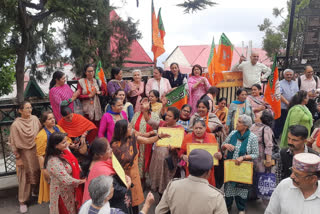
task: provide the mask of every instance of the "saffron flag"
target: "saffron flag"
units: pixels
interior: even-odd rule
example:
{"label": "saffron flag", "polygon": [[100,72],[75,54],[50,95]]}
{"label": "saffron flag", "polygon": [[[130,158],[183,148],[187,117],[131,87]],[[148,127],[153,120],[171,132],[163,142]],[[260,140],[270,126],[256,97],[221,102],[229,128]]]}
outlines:
{"label": "saffron flag", "polygon": [[[208,70],[208,80],[211,85],[215,85],[218,83],[215,84],[214,79],[215,76],[214,72],[214,68],[216,57],[216,52],[214,39],[213,37],[210,53],[207,64]],[[223,75],[222,78],[223,80]],[[218,78],[220,78],[219,76]],[[222,76],[222,73],[221,74]]]}
{"label": "saffron flag", "polygon": [[154,62],[155,62],[157,58],[165,52],[165,50],[163,46],[163,42],[161,38],[158,22],[156,17],[154,7],[153,0],[152,1],[152,51],[154,55]]}
{"label": "saffron flag", "polygon": [[96,68],[95,77],[96,79],[101,81],[101,91],[103,91],[107,92],[107,86],[105,77],[103,69],[101,63],[101,61],[99,61]]}
{"label": "saffron flag", "polygon": [[185,88],[185,84],[182,85],[178,87],[174,90],[167,94],[166,97],[168,101],[167,102],[167,106],[170,106],[175,107],[179,109],[181,109],[184,104],[187,104],[187,93]]}
{"label": "saffron flag", "polygon": [[165,34],[165,30],[161,15],[161,7],[158,12],[158,17],[157,19],[158,23],[158,27],[159,29],[162,42],[164,45],[164,37],[166,33]]}
{"label": "saffron flag", "polygon": [[223,78],[223,76],[222,72],[225,71],[229,71],[231,67],[232,60],[233,54],[233,46],[232,44],[225,34],[223,33],[220,38],[218,50],[217,55],[217,59],[215,60],[214,71],[215,71],[214,76],[214,85],[218,84]]}
{"label": "saffron flag", "polygon": [[280,90],[278,69],[276,65],[276,56],[275,56],[272,69],[271,75],[268,77],[268,81],[264,95],[265,101],[266,102],[271,106],[274,113],[274,119],[278,119],[281,115],[281,105],[280,96],[281,98]]}

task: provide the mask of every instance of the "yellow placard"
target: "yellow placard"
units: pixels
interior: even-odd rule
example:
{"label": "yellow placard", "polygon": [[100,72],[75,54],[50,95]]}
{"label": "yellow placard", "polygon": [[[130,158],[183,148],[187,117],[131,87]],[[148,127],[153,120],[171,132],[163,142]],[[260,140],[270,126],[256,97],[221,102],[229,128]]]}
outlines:
{"label": "yellow placard", "polygon": [[162,139],[157,141],[157,146],[166,147],[169,145],[174,148],[180,148],[182,144],[182,142],[184,138],[184,129],[180,128],[171,128],[161,127],[158,129],[158,133],[165,133],[171,135],[171,137]]}
{"label": "yellow placard", "polygon": [[224,182],[230,182],[230,181],[247,184],[252,184],[253,182],[253,162],[245,161],[244,161],[239,165],[235,165],[236,161],[234,160],[225,160],[224,163]]}
{"label": "yellow placard", "polygon": [[125,177],[126,175],[124,170],[120,163],[114,154],[112,154],[112,165],[115,171],[119,177],[123,182],[127,187],[126,177]]}
{"label": "yellow placard", "polygon": [[207,144],[191,143],[187,143],[187,154],[189,157],[190,152],[195,149],[202,149],[208,151],[213,157],[214,161],[214,165],[217,166],[219,165],[219,160],[214,157],[214,154],[218,152],[218,145],[217,143],[213,144]]}

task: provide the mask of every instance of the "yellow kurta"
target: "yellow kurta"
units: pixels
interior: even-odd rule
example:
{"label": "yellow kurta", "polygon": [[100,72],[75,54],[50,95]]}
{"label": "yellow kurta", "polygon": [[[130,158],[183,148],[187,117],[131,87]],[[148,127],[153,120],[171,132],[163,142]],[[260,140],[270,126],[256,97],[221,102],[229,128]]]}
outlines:
{"label": "yellow kurta", "polygon": [[162,104],[162,103],[157,102],[153,104],[151,104],[151,108],[152,112],[153,112],[159,115],[161,114]]}
{"label": "yellow kurta", "polygon": [[[45,179],[42,171],[41,170],[40,182],[39,186],[39,190],[38,203],[40,204],[43,202],[49,202],[50,198],[50,186]],[[41,129],[35,139],[37,156],[45,156],[46,149],[47,143],[47,135],[45,129]],[[65,131],[58,125],[56,125],[61,132],[65,133]]]}

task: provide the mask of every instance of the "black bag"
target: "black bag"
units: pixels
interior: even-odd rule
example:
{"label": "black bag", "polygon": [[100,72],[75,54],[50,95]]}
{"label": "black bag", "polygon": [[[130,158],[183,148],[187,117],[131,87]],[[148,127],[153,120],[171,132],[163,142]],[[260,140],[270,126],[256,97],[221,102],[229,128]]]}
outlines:
{"label": "black bag", "polygon": [[174,165],[173,160],[171,155],[170,155],[164,159],[166,160],[169,170],[171,171],[174,170]]}

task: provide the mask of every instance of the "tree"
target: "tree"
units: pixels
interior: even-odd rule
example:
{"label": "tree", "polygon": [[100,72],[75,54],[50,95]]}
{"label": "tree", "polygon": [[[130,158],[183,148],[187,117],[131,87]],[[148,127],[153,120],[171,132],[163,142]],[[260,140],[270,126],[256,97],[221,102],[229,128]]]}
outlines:
{"label": "tree", "polygon": [[6,95],[12,92],[13,90],[13,85],[15,78],[15,56],[13,55],[0,55],[0,96]]}
{"label": "tree", "polygon": [[[70,59],[74,65],[76,73],[81,74],[83,70],[84,64],[91,63],[101,60],[105,72],[110,71],[112,66],[122,66],[124,60],[130,53],[130,46],[135,39],[139,39],[141,35],[137,28],[137,23],[132,22],[131,18],[125,21],[122,20],[118,17],[114,17],[110,21],[111,11],[115,8],[109,7],[109,1],[101,0],[93,1],[71,1],[73,6],[71,10],[66,11],[64,19],[63,17],[64,27],[64,33],[66,48],[70,48],[71,52]],[[111,49],[110,45],[111,41],[116,48]]]}
{"label": "tree", "polygon": [[[273,15],[277,18],[281,18],[282,22],[278,26],[274,26],[270,19],[265,18],[263,23],[260,25],[258,25],[259,30],[264,32],[265,34],[263,38],[263,48],[267,53],[268,57],[273,57],[277,53],[279,53],[286,48],[287,39],[289,26],[291,6],[291,0],[287,1],[287,7],[288,15],[285,17],[283,16],[284,8],[273,8]],[[290,54],[297,54],[301,50],[303,37],[302,33],[305,25],[305,20],[301,19],[295,19],[294,22],[292,36],[292,41],[290,50]],[[306,8],[309,4],[311,0],[297,0],[297,4],[295,14],[298,14],[300,10]]]}
{"label": "tree", "polygon": [[0,0],[0,29],[6,29],[1,35],[1,47],[5,48],[0,52],[2,53],[12,54],[16,55],[15,70],[17,89],[17,94],[18,102],[22,102],[23,100],[25,63],[28,55],[28,60],[31,64],[31,73],[35,73],[35,76],[41,76],[36,71],[37,58],[41,58],[48,66],[48,69],[54,65],[55,57],[59,56],[60,50],[60,46],[53,37],[54,28],[50,27],[50,25],[53,21],[52,13],[58,9],[55,6],[55,0],[40,0],[39,3],[34,3],[30,0]]}

